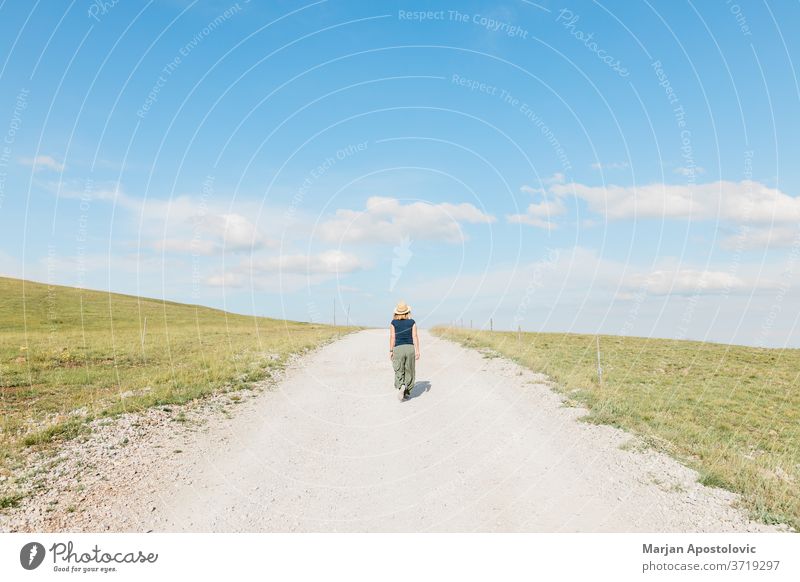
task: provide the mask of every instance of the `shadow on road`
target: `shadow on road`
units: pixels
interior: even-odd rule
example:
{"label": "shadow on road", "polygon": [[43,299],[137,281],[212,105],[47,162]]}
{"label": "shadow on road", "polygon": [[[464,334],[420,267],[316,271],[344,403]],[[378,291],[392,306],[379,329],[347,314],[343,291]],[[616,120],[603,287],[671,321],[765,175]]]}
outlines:
{"label": "shadow on road", "polygon": [[420,396],[426,392],[430,391],[431,387],[431,383],[428,381],[417,381],[407,397],[407,400],[415,398]]}

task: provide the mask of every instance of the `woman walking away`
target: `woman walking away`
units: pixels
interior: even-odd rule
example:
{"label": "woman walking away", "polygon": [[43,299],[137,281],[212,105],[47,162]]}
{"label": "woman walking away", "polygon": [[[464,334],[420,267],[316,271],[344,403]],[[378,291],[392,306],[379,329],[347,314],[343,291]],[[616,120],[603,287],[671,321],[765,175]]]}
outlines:
{"label": "woman walking away", "polygon": [[398,392],[398,398],[401,402],[409,395],[414,386],[415,378],[415,362],[420,356],[419,342],[416,323],[411,317],[410,308],[405,302],[400,301],[395,308],[393,318],[390,325],[389,349],[395,375],[395,388]]}

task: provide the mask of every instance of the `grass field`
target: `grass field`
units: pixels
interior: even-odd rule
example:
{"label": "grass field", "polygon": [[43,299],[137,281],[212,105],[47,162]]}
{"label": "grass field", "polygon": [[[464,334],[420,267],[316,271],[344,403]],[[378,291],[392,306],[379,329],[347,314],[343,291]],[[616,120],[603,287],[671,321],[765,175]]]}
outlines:
{"label": "grass field", "polygon": [[668,453],[700,472],[702,483],[739,492],[753,518],[769,523],[786,523],[800,530],[800,350],[765,349],[698,342],[611,336],[600,336],[602,384],[598,384],[595,336],[562,334],[501,332],[476,331],[454,327],[436,327],[434,333],[472,347],[489,349],[533,370],[547,374],[570,399],[589,408],[588,421],[613,425],[641,436],[648,443]]}
{"label": "grass field", "polygon": [[[310,348],[355,329],[229,314],[214,309],[108,293],[53,286],[0,277],[0,477],[9,475],[20,461],[22,451],[85,432],[87,419],[159,405],[182,403],[217,390],[241,388],[263,378],[284,364],[288,355]],[[0,506],[11,504],[12,494],[0,482]]]}

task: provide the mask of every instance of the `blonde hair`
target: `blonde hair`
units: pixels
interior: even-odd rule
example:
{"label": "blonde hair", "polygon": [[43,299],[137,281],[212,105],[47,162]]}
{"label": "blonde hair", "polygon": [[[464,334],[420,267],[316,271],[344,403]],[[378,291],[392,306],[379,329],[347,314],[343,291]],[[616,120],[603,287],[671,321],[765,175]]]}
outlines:
{"label": "blonde hair", "polygon": [[395,313],[393,314],[393,318],[398,320],[409,319],[411,318],[411,314],[410,309],[407,313],[403,314],[399,314]]}

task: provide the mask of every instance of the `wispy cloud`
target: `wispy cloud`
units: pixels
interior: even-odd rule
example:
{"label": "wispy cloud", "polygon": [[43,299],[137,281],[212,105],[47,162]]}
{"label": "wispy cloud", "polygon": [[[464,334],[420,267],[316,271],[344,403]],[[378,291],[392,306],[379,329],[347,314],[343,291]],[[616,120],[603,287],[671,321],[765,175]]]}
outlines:
{"label": "wispy cloud", "polygon": [[[507,221],[511,223],[519,223],[549,230],[557,228],[556,224],[552,219],[553,217],[564,214],[566,209],[560,198],[556,196],[548,196],[547,190],[524,185],[519,190],[531,194],[535,197],[540,197],[541,201],[532,203],[527,208],[526,213],[507,215]],[[555,181],[551,183],[560,183]]]}
{"label": "wispy cloud", "polygon": [[[263,233],[251,220],[240,214],[232,212],[222,212],[218,209],[210,208],[203,204],[187,204],[183,199],[174,214],[168,214],[154,219],[161,227],[162,237],[157,238],[150,234],[150,246],[157,250],[175,253],[194,253],[202,255],[212,255],[231,252],[253,251],[277,246],[277,241]],[[144,213],[150,215],[154,209],[148,207]]]}
{"label": "wispy cloud", "polygon": [[63,171],[66,166],[62,163],[57,161],[54,157],[47,155],[41,155],[31,158],[20,158],[19,163],[26,166],[31,166],[37,172],[44,170],[49,170],[59,172]]}
{"label": "wispy cloud", "polygon": [[153,243],[153,248],[169,253],[184,254],[203,255],[207,256],[217,254],[221,251],[221,245],[215,241],[196,239],[170,239],[167,238]]}
{"label": "wispy cloud", "polygon": [[496,218],[483,212],[473,205],[468,203],[461,204],[417,202],[405,204],[395,198],[374,196],[367,199],[365,210],[338,209],[333,218],[323,223],[320,229],[320,236],[326,241],[341,243],[373,242],[397,244],[405,237],[415,240],[436,240],[452,243],[465,241],[466,236],[462,229],[462,223],[480,224],[494,222]]}
{"label": "wispy cloud", "polygon": [[608,185],[592,186],[576,182],[562,182],[549,180],[550,184],[541,188],[524,186],[520,189],[541,199],[529,205],[525,213],[506,216],[509,222],[525,224],[550,230],[557,228],[557,218],[565,213],[565,199],[578,199],[585,202],[589,210],[607,221],[645,219],[650,218],[691,221],[713,221],[729,232],[736,226],[743,226],[738,234],[722,237],[720,245],[723,249],[751,249],[768,247],[787,247],[797,243],[798,233],[796,226],[800,221],[800,198],[791,196],[776,188],[771,188],[757,181],[719,181],[700,184],[676,184],[654,183],[631,186]]}
{"label": "wispy cloud", "polygon": [[629,168],[629,162],[615,162],[607,163],[595,162],[589,165],[593,170],[616,170],[625,169]]}
{"label": "wispy cloud", "polygon": [[700,175],[705,174],[705,169],[699,166],[687,167],[681,166],[673,169],[673,173],[681,175],[688,178],[693,178]]}
{"label": "wispy cloud", "polygon": [[[558,184],[562,184],[566,182],[566,175],[560,172],[556,172],[549,177],[542,180],[543,183],[547,185]],[[530,187],[524,186],[521,188],[524,190]]]}
{"label": "wispy cloud", "polygon": [[548,191],[558,196],[574,196],[585,201],[591,211],[606,216],[608,220],[638,218],[658,218],[696,220],[723,220],[740,223],[800,222],[800,199],[788,195],[777,189],[770,188],[758,182],[748,180],[739,182],[721,181],[703,184],[690,185],[655,183],[633,186],[590,186],[574,182],[552,185]]}
{"label": "wispy cloud", "polygon": [[779,224],[780,225],[744,225],[740,227],[737,233],[724,236],[720,243],[721,248],[734,251],[770,248],[786,248],[794,246],[800,246],[800,226]]}
{"label": "wispy cloud", "polygon": [[139,202],[125,194],[122,187],[118,182],[110,181],[87,181],[83,182],[72,179],[55,181],[36,180],[37,185],[59,198],[71,200],[104,201],[115,201],[128,208],[135,208],[139,207]]}
{"label": "wispy cloud", "polygon": [[316,254],[283,254],[276,256],[261,258],[255,258],[251,261],[247,261],[247,265],[257,272],[285,272],[307,274],[346,274],[365,268],[365,263],[355,255],[338,250],[329,250]]}
{"label": "wispy cloud", "polygon": [[[230,213],[218,214],[205,211],[186,216],[176,230],[183,231],[183,238],[166,238],[154,241],[153,245],[156,249],[171,252],[184,253],[188,252],[206,255],[218,254],[224,252],[230,252],[249,251],[276,246],[278,242],[267,237],[248,219],[240,214]],[[188,228],[193,232],[189,237]]]}
{"label": "wispy cloud", "polygon": [[741,265],[735,270],[721,270],[688,263],[678,264],[674,258],[666,257],[651,269],[600,256],[596,249],[577,246],[547,250],[557,259],[551,261],[543,260],[517,265],[497,265],[480,272],[468,272],[431,278],[416,294],[428,300],[485,298],[491,300],[503,295],[510,303],[519,302],[530,287],[532,277],[546,264],[546,284],[536,289],[536,296],[542,305],[554,305],[587,300],[593,301],[632,300],[641,292],[646,296],[710,296],[723,294],[740,295],[777,289],[781,278],[780,265],[774,265],[764,269],[762,265]]}
{"label": "wispy cloud", "polygon": [[275,291],[292,291],[307,285],[316,285],[334,278],[367,268],[370,265],[355,255],[338,250],[329,250],[314,254],[285,254],[263,257],[252,257],[223,272],[212,275],[206,281],[211,286],[234,287],[251,287]]}
{"label": "wispy cloud", "polygon": [[75,180],[56,181],[39,182],[40,186],[62,199],[75,200],[114,202],[134,220],[138,221],[145,247],[164,252],[209,255],[231,252],[250,251],[277,246],[277,240],[269,237],[255,224],[241,212],[232,212],[220,204],[212,204],[201,196],[182,195],[166,200],[157,198],[141,199],[128,195],[118,182],[79,182]]}
{"label": "wispy cloud", "polygon": [[626,279],[625,286],[631,289],[636,288],[653,295],[712,294],[734,293],[768,289],[776,289],[779,285],[774,281],[764,278],[754,279],[748,279],[730,272],[720,271],[675,268],[668,270],[656,270],[646,273],[640,273],[632,275]]}

